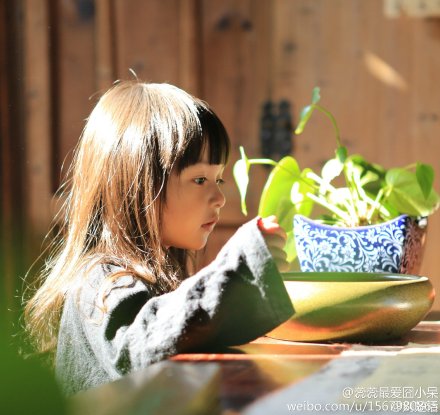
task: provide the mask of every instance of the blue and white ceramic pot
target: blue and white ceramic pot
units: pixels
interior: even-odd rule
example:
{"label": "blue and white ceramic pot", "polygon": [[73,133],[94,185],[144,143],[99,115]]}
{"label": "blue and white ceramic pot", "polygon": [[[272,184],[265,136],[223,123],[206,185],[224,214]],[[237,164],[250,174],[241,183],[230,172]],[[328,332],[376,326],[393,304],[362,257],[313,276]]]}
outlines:
{"label": "blue and white ceramic pot", "polygon": [[294,218],[294,234],[298,258],[302,272],[381,272],[402,273],[418,275],[423,257],[424,244],[426,233],[426,219],[416,220],[406,215],[402,215],[390,221],[375,225],[347,228],[326,225],[297,214]]}

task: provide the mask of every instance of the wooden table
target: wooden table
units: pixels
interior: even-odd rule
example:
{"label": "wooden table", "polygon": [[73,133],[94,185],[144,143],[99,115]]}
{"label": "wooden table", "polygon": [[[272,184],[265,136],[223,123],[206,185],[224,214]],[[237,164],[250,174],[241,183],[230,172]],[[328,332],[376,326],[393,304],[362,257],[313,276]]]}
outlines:
{"label": "wooden table", "polygon": [[[248,344],[231,348],[215,354],[181,354],[117,381],[77,395],[71,400],[73,413],[98,415],[123,414],[218,414],[229,415],[241,413],[248,415],[268,413],[263,408],[270,408],[270,415],[288,413],[286,396],[304,396],[313,388],[329,389],[340,377],[337,371],[342,367],[347,369],[347,373],[364,359],[367,364],[371,364],[373,356],[378,367],[372,372],[387,377],[386,368],[397,362],[405,362],[400,366],[413,365],[415,361],[425,365],[429,362],[428,373],[434,365],[440,365],[440,315],[432,314],[429,319],[418,324],[406,337],[388,345],[357,345],[345,343],[333,343],[325,344],[292,342],[262,337]],[[402,388],[410,382],[421,382],[425,376],[404,375],[397,378]],[[355,391],[358,384],[362,384],[359,378],[354,379],[355,375],[343,375],[343,383]],[[421,384],[420,388],[430,386],[430,392],[440,391],[440,371],[433,385]],[[364,377],[378,387],[380,381],[370,375]],[[378,413],[396,413],[388,407],[383,406]],[[370,400],[364,412],[379,404],[375,401]],[[423,399],[439,400],[435,393]],[[316,390],[316,395],[322,395],[322,390]],[[330,383],[323,388],[322,382]],[[330,372],[326,376],[324,370]],[[335,365],[337,360],[339,369]]]}

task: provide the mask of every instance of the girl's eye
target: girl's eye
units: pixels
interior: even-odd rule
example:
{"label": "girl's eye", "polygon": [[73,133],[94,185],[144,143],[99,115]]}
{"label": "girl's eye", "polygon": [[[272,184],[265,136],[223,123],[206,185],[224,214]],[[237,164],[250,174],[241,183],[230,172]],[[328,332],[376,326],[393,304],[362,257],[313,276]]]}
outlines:
{"label": "girl's eye", "polygon": [[219,179],[216,181],[218,185],[223,185],[225,182],[225,180],[223,179]]}
{"label": "girl's eye", "polygon": [[202,177],[194,179],[194,182],[199,185],[202,185],[207,179],[205,177]]}

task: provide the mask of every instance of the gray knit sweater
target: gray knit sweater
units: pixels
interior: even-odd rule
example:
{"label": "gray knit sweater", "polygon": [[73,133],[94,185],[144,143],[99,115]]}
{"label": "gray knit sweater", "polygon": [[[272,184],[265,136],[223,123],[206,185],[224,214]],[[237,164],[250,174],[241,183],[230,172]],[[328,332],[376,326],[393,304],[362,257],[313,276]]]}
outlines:
{"label": "gray knit sweater", "polygon": [[[57,377],[66,395],[72,394],[119,378],[125,374],[137,370],[178,353],[198,351],[215,351],[227,346],[242,344],[261,336],[286,320],[293,314],[293,308],[279,274],[257,225],[256,219],[241,226],[224,246],[214,261],[193,276],[183,281],[176,290],[157,296],[151,286],[141,280],[126,276],[116,279],[109,290],[109,281],[106,277],[119,269],[109,265],[99,265],[78,279],[77,285],[67,294],[60,325],[56,362]],[[102,300],[104,291],[108,294],[103,305]]]}

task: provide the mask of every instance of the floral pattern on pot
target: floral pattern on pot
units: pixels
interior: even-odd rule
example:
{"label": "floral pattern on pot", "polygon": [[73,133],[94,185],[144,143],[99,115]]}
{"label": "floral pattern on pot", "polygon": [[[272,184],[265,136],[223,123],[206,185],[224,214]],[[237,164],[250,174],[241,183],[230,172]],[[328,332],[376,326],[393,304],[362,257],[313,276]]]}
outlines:
{"label": "floral pattern on pot", "polygon": [[423,252],[426,227],[419,226],[419,222],[406,215],[402,215],[390,221],[380,224],[351,228],[347,228],[325,225],[300,215],[294,215],[294,234],[298,258],[302,272],[393,272],[417,274],[420,268]]}

